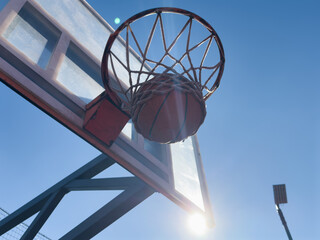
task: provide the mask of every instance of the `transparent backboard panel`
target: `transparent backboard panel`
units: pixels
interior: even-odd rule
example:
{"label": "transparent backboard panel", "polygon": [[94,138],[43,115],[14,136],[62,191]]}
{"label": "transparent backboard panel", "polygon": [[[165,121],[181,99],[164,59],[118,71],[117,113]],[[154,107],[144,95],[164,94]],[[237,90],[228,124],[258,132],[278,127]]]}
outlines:
{"label": "transparent backboard panel", "polygon": [[[77,0],[51,1],[53,0],[34,0],[43,8],[67,30],[72,35],[100,61],[101,61],[105,46],[110,34],[114,31],[108,24],[104,23],[87,8],[81,1]],[[109,65],[110,69],[114,67],[117,76],[112,76],[115,78],[119,78],[122,83],[122,86],[126,89],[130,86],[129,79],[129,74],[122,64],[126,65],[127,60],[126,55],[124,50],[125,46],[125,42],[120,38],[114,42],[112,49],[115,55],[113,62],[113,67]],[[142,64],[132,52],[129,57],[129,63],[132,69],[136,70],[140,70]],[[143,71],[148,71],[144,66],[143,67]],[[132,74],[132,77],[137,76],[137,74]],[[125,97],[119,96],[123,99]],[[141,77],[145,79],[145,76]]]}
{"label": "transparent backboard panel", "polygon": [[104,91],[100,75],[100,70],[98,66],[83,53],[74,44],[70,43],[70,44],[58,73],[57,80],[58,81],[73,94],[80,98],[80,99],[86,103],[90,102]]}
{"label": "transparent backboard panel", "polygon": [[150,153],[157,159],[161,161],[166,163],[166,150],[165,147],[167,146],[156,142],[149,141],[148,139],[144,139],[144,149]]}
{"label": "transparent backboard panel", "polygon": [[29,4],[25,4],[19,13],[11,23],[4,33],[3,36],[13,45],[23,53],[30,59],[41,67],[45,69],[51,57],[53,51],[57,43],[59,37],[61,33],[50,24],[42,18],[42,16],[35,11]]}
{"label": "transparent backboard panel", "polygon": [[185,141],[172,144],[170,144],[172,157],[172,161],[174,181],[174,185],[175,189],[186,197],[203,210],[205,210],[204,205],[201,188],[198,171],[197,162],[193,141],[195,141],[193,137],[188,137]]}
{"label": "transparent backboard panel", "polygon": [[128,122],[122,130],[122,134],[123,133],[131,140],[132,140],[133,126],[131,122]]}
{"label": "transparent backboard panel", "polygon": [[84,6],[82,2],[77,0],[65,0],[61,1],[45,0],[36,0],[37,3],[44,9],[65,28],[69,32],[84,46],[100,60],[102,59],[102,55],[107,41],[111,32],[107,27],[98,20],[86,6]]}
{"label": "transparent backboard panel", "polygon": [[9,1],[10,0],[1,0],[0,3],[0,12],[2,10]]}

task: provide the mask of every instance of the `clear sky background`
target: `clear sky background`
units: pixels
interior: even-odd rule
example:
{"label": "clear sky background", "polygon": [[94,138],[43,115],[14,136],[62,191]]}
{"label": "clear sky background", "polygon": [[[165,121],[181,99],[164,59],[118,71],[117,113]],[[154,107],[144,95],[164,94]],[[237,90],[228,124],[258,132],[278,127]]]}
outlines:
{"label": "clear sky background", "polygon": [[[189,232],[186,223],[187,213],[160,194],[155,194],[98,235],[94,239],[162,240],[166,239],[185,240],[191,239],[234,240],[284,240],[286,236],[274,206],[272,185],[285,183],[287,187],[288,203],[282,208],[294,239],[309,240],[320,240],[320,179],[319,175],[320,115],[319,107],[320,71],[320,1],[235,1],[153,0],[115,1],[89,0],[90,4],[115,28],[114,18],[118,17],[123,21],[136,13],[153,7],[168,6],[183,8],[199,15],[209,22],[218,33],[224,46],[226,59],[225,72],[219,89],[207,102],[207,117],[198,134],[216,225],[205,236],[197,238]],[[58,181],[97,156],[99,152],[2,84],[0,84],[0,207],[12,212]],[[115,196],[117,192],[81,193],[68,193],[41,231],[54,240],[61,236]],[[112,174],[123,172],[115,167]]]}

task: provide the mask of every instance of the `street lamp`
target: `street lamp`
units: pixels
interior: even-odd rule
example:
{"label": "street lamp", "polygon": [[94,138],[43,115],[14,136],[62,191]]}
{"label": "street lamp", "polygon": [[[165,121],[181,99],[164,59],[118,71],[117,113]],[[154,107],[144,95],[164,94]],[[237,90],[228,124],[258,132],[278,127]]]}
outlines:
{"label": "street lamp", "polygon": [[284,204],[287,203],[287,199],[286,190],[285,184],[282,184],[278,185],[273,185],[274,198],[276,206],[276,209],[287,234],[289,240],[293,240],[283,214],[280,208],[280,204]]}

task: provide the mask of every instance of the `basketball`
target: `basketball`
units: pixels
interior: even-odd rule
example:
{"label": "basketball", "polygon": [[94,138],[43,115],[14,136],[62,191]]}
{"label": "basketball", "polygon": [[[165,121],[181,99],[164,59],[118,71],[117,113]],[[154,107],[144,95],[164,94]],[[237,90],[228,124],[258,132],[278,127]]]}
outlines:
{"label": "basketball", "polygon": [[152,141],[163,143],[172,143],[180,141],[196,133],[198,129],[203,122],[206,115],[205,104],[200,89],[192,82],[180,75],[168,74],[162,74],[142,84],[135,94],[132,101],[132,111],[131,109],[132,120],[138,133],[142,134],[146,138]]}

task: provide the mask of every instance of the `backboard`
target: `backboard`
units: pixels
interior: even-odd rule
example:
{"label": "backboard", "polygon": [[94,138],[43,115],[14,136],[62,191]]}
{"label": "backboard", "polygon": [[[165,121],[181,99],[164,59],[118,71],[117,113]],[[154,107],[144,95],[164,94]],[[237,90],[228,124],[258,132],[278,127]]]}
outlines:
{"label": "backboard", "polygon": [[[62,1],[40,0],[9,0],[0,3],[0,77],[2,82],[99,150],[112,158],[119,164],[180,206],[189,211],[199,211],[205,214],[212,221],[212,214],[197,137],[193,136],[182,142],[169,145],[152,142],[145,139],[136,132],[132,124],[128,122],[114,143],[110,147],[83,127],[87,105],[104,91],[100,73],[100,66],[104,48],[110,34],[114,31],[106,21],[86,2],[82,0],[66,0]],[[118,42],[119,54],[124,46],[125,42]],[[140,59],[136,58],[135,62],[139,64]],[[132,58],[136,57],[133,53]]]}

